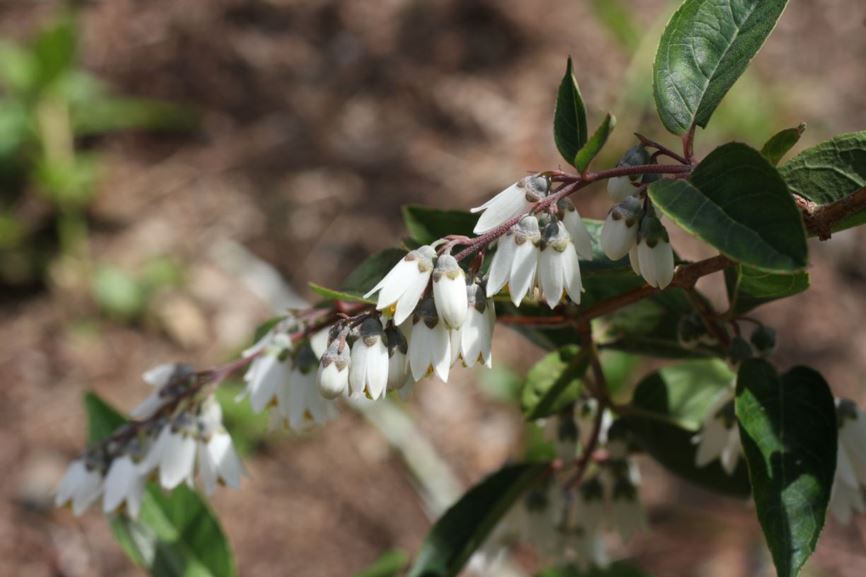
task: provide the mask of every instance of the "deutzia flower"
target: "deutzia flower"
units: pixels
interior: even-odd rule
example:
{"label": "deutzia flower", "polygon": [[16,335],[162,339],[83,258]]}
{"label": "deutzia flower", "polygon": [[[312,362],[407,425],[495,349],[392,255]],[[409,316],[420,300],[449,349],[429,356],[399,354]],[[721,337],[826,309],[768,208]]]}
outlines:
{"label": "deutzia flower", "polygon": [[124,504],[127,512],[131,518],[136,518],[139,512],[141,501],[145,486],[145,478],[141,473],[138,466],[130,455],[117,456],[112,462],[105,479],[103,501],[103,511],[108,514]]}
{"label": "deutzia flower", "polygon": [[411,335],[408,348],[409,363],[412,377],[417,381],[431,372],[436,374],[443,382],[447,382],[450,367],[452,360],[450,335],[444,321],[438,316],[433,299],[427,297],[418,306],[414,315]]}
{"label": "deutzia flower", "polygon": [[606,256],[612,260],[618,260],[627,255],[629,251],[636,243],[641,210],[641,201],[634,197],[629,197],[612,207],[603,225],[601,236],[601,247]]}
{"label": "deutzia flower", "polygon": [[550,185],[548,179],[540,175],[527,176],[504,190],[482,205],[471,209],[472,213],[483,212],[474,229],[474,234],[482,234],[491,230],[516,217],[529,211],[533,204],[547,197]]}
{"label": "deutzia flower", "polygon": [[554,221],[546,226],[542,238],[543,249],[540,256],[537,275],[542,297],[551,309],[556,307],[562,299],[564,289],[573,302],[580,304],[582,288],[579,265],[578,256],[570,237],[563,223],[559,221]]}
{"label": "deutzia flower", "polygon": [[[640,273],[649,285],[661,289],[667,287],[673,279],[674,269],[674,258],[667,231],[661,223],[659,219],[652,216],[648,216],[642,219],[640,227],[640,238],[637,249],[638,259],[638,266]],[[630,260],[633,260],[630,251]]]}
{"label": "deutzia flower", "polygon": [[348,393],[349,381],[350,350],[346,338],[346,332],[338,332],[331,340],[325,353],[321,358],[317,378],[320,393],[327,399],[332,399]]}
{"label": "deutzia flower", "polygon": [[349,390],[353,396],[366,397],[375,400],[383,397],[387,391],[389,359],[388,349],[384,340],[385,334],[381,323],[378,319],[370,317],[365,319],[359,327],[359,336],[352,345],[349,369]]}
{"label": "deutzia flower", "polygon": [[139,464],[139,469],[142,475],[146,476],[158,468],[159,483],[162,487],[169,490],[173,489],[183,482],[192,483],[194,471],[197,444],[190,415],[184,413],[173,422],[166,423],[162,428],[143,461]]}
{"label": "deutzia flower", "polygon": [[155,389],[153,393],[131,411],[130,415],[135,419],[141,420],[150,418],[158,412],[170,399],[168,388],[171,386],[187,384],[196,372],[190,365],[177,363],[169,363],[159,365],[146,371],[142,376],[143,381]]}
{"label": "deutzia flower", "polygon": [[258,355],[251,363],[244,376],[246,386],[244,394],[249,396],[252,409],[257,413],[261,412],[270,405],[277,402],[288,382],[291,366],[289,355],[291,348],[291,341],[287,334],[275,334],[269,333],[250,349],[244,352],[245,356]]}
{"label": "deutzia flower", "polygon": [[450,329],[459,329],[467,317],[468,307],[465,275],[454,257],[449,254],[444,254],[438,257],[433,273],[433,293],[435,305],[440,316]]}
{"label": "deutzia flower", "polygon": [[103,476],[98,465],[92,456],[86,455],[73,461],[67,469],[57,488],[55,496],[55,506],[60,507],[71,503],[73,513],[77,516],[81,514],[100,497],[103,489]]}
{"label": "deutzia flower", "polygon": [[492,300],[486,299],[484,291],[479,284],[473,284],[466,288],[469,312],[466,320],[460,329],[452,332],[452,355],[455,361],[460,358],[465,366],[471,368],[478,362],[489,368],[492,366],[492,337],[495,324],[495,308]]}
{"label": "deutzia flower", "polygon": [[[613,202],[620,202],[637,192],[633,183],[640,180],[640,177],[621,176],[609,179],[607,183],[607,191],[609,196]],[[617,164],[617,167],[637,166],[647,164],[650,160],[650,156],[646,148],[638,144],[628,150]]]}
{"label": "deutzia flower", "polygon": [[700,433],[693,438],[698,445],[695,458],[695,462],[698,467],[704,467],[718,458],[726,474],[733,475],[736,470],[742,452],[738,428],[733,408],[734,388],[729,386],[722,391],[710,408],[705,419]]}
{"label": "deutzia flower", "polygon": [[409,375],[409,370],[407,354],[408,352],[408,342],[403,333],[400,329],[390,324],[385,331],[389,357],[387,391],[402,390],[407,383]]}
{"label": "deutzia flower", "polygon": [[365,295],[365,299],[378,292],[377,310],[384,310],[396,305],[393,314],[395,324],[399,325],[412,314],[427,287],[434,267],[433,262],[436,256],[435,249],[426,245],[408,253],[401,261],[397,263],[379,283]]}
{"label": "deutzia flower", "polygon": [[299,348],[294,360],[288,379],[288,385],[281,388],[278,397],[277,410],[272,412],[272,425],[281,424],[296,432],[303,432],[308,430],[314,425],[320,425],[332,419],[336,414],[336,410],[332,401],[323,397],[319,390],[316,371],[318,364],[318,360],[313,349],[311,342]]}
{"label": "deutzia flower", "polygon": [[570,237],[579,257],[585,260],[592,260],[593,256],[593,244],[592,237],[575,206],[569,199],[563,198],[558,203],[559,212],[566,229]]}
{"label": "deutzia flower", "polygon": [[843,524],[848,524],[854,513],[863,513],[866,509],[862,492],[866,484],[866,414],[851,401],[837,399],[837,416],[839,423],[837,458],[837,466],[831,494],[829,508],[834,517]]}
{"label": "deutzia flower", "polygon": [[497,250],[493,257],[487,282],[487,297],[493,297],[508,283],[511,300],[518,307],[535,282],[537,269],[540,252],[539,245],[541,237],[538,220],[535,216],[530,215],[525,217],[504,236],[499,239]]}
{"label": "deutzia flower", "polygon": [[624,541],[628,541],[637,533],[646,529],[647,523],[645,514],[638,497],[637,485],[628,479],[623,477],[617,480],[614,486],[612,498],[610,504],[610,517],[611,527],[619,533]]}
{"label": "deutzia flower", "polygon": [[231,437],[222,425],[222,411],[220,405],[213,397],[209,397],[202,406],[202,413],[199,419],[200,437],[198,441],[197,452],[198,469],[206,494],[212,495],[218,483],[222,483],[232,488],[239,488],[241,476],[246,472],[234,448]]}

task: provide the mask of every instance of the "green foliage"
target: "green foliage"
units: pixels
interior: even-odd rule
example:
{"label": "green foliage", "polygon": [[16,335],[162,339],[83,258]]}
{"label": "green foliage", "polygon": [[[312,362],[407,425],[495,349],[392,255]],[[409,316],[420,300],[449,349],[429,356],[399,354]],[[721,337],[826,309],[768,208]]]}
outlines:
{"label": "green foliage", "polygon": [[616,125],[616,118],[612,115],[609,112],[596,131],[580,149],[576,154],[573,163],[577,170],[581,172],[587,170],[592,162],[601,151]]}
{"label": "green foliage", "polygon": [[809,288],[810,280],[808,273],[804,271],[792,273],[770,273],[746,266],[739,265],[725,270],[725,278],[730,310],[729,315],[733,317],[742,315],[762,305],[772,301],[789,297],[803,292]]}
{"label": "green foliage", "polygon": [[781,160],[799,141],[806,128],[806,123],[801,123],[798,127],[785,129],[777,133],[766,142],[760,153],[772,164],[776,166]]}
{"label": "green foliage", "polygon": [[539,481],[549,469],[546,464],[507,465],[485,479],[465,493],[436,523],[426,538],[407,577],[453,577],[458,574],[474,551],[480,546],[491,531],[512,505],[530,486]]}
{"label": "green foliage", "polygon": [[787,0],[687,0],[675,13],[664,32],[657,52],[654,69],[654,91],[657,108],[664,126],[674,134],[685,134],[694,124],[705,128],[716,108],[769,36],[786,5]]}
{"label": "green foliage", "polygon": [[712,245],[731,259],[758,269],[773,272],[794,272],[804,268],[808,260],[806,236],[801,214],[783,181],[774,167],[754,149],[742,144],[732,143],[719,147],[704,159],[693,172],[690,183],[682,180],[663,180],[653,183],[649,189],[649,194],[656,206],[684,229]]}
{"label": "green foliage", "polygon": [[611,564],[608,568],[591,567],[585,570],[579,568],[575,566],[569,566],[546,569],[539,573],[537,577],[649,577],[648,574],[637,567],[626,562],[621,561]]}
{"label": "green foliage", "polygon": [[375,286],[387,273],[397,263],[406,255],[406,251],[399,249],[385,249],[369,257],[347,276],[343,284],[342,291],[352,294],[365,294]]}
{"label": "green foliage", "polygon": [[824,522],[836,468],[837,436],[836,412],[832,393],[823,377],[814,370],[804,367],[795,367],[780,378],[770,363],[762,360],[750,360],[743,363],[738,374],[736,412],[759,519],[773,557],[779,577],[795,577],[814,550]]}
{"label": "green foliage", "polygon": [[316,294],[326,300],[363,303],[370,304],[375,304],[376,300],[366,299],[359,293],[330,289],[312,282],[307,285]]}
{"label": "green foliage", "polygon": [[361,572],[357,573],[354,577],[397,577],[407,565],[409,560],[407,554],[400,550],[392,550],[384,553],[372,564]]}
{"label": "green foliage", "polygon": [[526,420],[534,420],[556,414],[577,400],[582,390],[581,380],[589,365],[589,355],[573,345],[565,347],[546,356],[533,367],[528,373],[521,397],[521,407]]}
{"label": "green foliage", "polygon": [[557,148],[564,159],[570,164],[574,163],[577,154],[587,142],[588,135],[586,111],[577,81],[574,75],[572,59],[570,57],[567,62],[567,68],[559,87],[554,115],[554,138]]}
{"label": "green foliage", "polygon": [[[133,520],[120,513],[111,517],[111,526],[116,538],[129,557],[153,576],[166,577],[233,577],[236,573],[233,556],[226,538],[216,518],[196,492],[183,485],[166,495],[155,484],[149,484],[143,497],[139,519]],[[89,427],[89,439],[92,444],[103,439],[124,422],[123,416],[93,393],[87,393],[85,398]]]}
{"label": "green foliage", "polygon": [[415,205],[403,206],[402,214],[405,226],[410,235],[411,239],[420,245],[429,244],[448,235],[471,235],[478,217],[466,211],[436,209]]}

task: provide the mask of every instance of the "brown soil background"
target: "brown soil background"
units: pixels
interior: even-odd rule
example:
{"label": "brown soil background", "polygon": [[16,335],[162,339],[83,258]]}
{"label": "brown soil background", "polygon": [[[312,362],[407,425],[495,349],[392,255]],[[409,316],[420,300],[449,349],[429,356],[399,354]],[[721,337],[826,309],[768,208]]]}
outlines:
{"label": "brown soil background", "polygon": [[[85,64],[123,93],[190,103],[204,112],[204,129],[192,137],[115,136],[98,142],[109,166],[93,216],[103,223],[91,239],[96,256],[132,268],[152,254],[171,253],[186,262],[188,284],[157,302],[159,320],[138,328],[81,319],[91,311],[60,289],[4,301],[0,313],[0,507],[0,576],[139,575],[114,543],[104,520],[96,512],[79,519],[49,506],[50,493],[65,464],[85,442],[80,393],[90,387],[126,410],[145,394],[138,375],[156,362],[184,358],[204,367],[219,363],[241,344],[269,311],[241,282],[214,263],[214,248],[226,239],[241,243],[301,288],[310,280],[332,286],[366,254],[397,243],[402,235],[399,205],[416,202],[442,207],[471,207],[527,171],[559,164],[550,134],[553,97],[567,54],[572,54],[594,123],[607,108],[621,117],[620,136],[657,126],[651,115],[630,112],[617,97],[631,58],[596,20],[588,1],[350,0],[116,0],[86,3],[82,8]],[[429,524],[407,474],[384,440],[360,418],[347,412],[338,422],[310,436],[271,442],[247,461],[251,474],[240,492],[220,491],[212,501],[231,537],[242,576],[347,577],[393,547],[415,551]],[[755,95],[755,108],[770,106],[780,124],[756,135],[756,145],[774,129],[809,121],[808,143],[833,133],[866,128],[866,8],[861,0],[793,1],[751,74],[764,88]],[[773,575],[751,508],[689,488],[646,462],[644,493],[655,530],[618,551],[658,576],[727,577]],[[762,317],[780,330],[779,364],[810,363],[823,372],[838,394],[865,400],[866,348],[866,275],[860,234],[846,234],[813,248],[813,291],[767,308]],[[451,384],[424,383],[409,407],[419,426],[467,485],[513,455],[519,415],[488,399],[474,385],[477,375],[464,371]],[[808,574],[857,577],[866,574],[866,524],[862,520],[848,528],[830,522]],[[0,33],[21,39],[52,14],[54,2],[7,1],[0,4]],[[520,372],[539,353],[501,329],[495,355]],[[637,23],[648,28],[672,7],[661,0],[633,0]],[[606,204],[602,194],[580,199],[583,214],[601,216]],[[700,150],[706,153],[713,141],[704,136]]]}

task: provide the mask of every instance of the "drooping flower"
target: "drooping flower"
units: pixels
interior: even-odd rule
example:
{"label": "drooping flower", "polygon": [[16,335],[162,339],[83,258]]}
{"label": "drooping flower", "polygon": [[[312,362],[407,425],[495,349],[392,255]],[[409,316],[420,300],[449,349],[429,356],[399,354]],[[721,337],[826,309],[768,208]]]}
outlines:
{"label": "drooping flower", "polygon": [[189,383],[196,371],[189,365],[180,363],[167,363],[151,368],[142,375],[142,379],[155,390],[141,403],[134,408],[129,414],[135,419],[149,419],[159,411],[170,399],[169,388],[173,386],[181,386]]}
{"label": "drooping flower", "polygon": [[641,210],[641,201],[634,197],[629,197],[611,208],[603,225],[601,236],[601,246],[604,253],[610,260],[618,260],[627,255],[629,251],[636,243]]}
{"label": "drooping flower", "polygon": [[625,477],[621,477],[615,482],[609,508],[611,528],[619,533],[624,541],[628,541],[637,533],[646,529],[647,525],[646,516],[638,497],[637,485]]}
{"label": "drooping flower", "polygon": [[663,289],[669,285],[673,278],[674,270],[674,258],[668,235],[666,230],[658,218],[647,216],[642,219],[640,227],[640,239],[638,245],[638,256],[640,273],[649,285],[658,288]]}
{"label": "drooping flower", "polygon": [[848,525],[854,513],[866,513],[866,503],[863,496],[863,490],[866,485],[866,414],[853,402],[846,400],[837,400],[837,417],[839,424],[837,455],[837,465],[831,492],[829,510],[838,521]]}
{"label": "drooping flower", "polygon": [[408,355],[408,342],[402,331],[391,323],[385,330],[389,358],[387,390],[390,391],[403,389],[407,383],[409,375]]}
{"label": "drooping flower", "polygon": [[144,459],[139,465],[140,474],[146,476],[157,469],[159,482],[162,487],[169,490],[173,489],[183,482],[192,484],[194,475],[197,441],[195,435],[195,425],[188,414],[182,414],[173,422],[166,423],[160,431]]}
{"label": "drooping flower", "polygon": [[319,362],[312,347],[312,342],[299,348],[295,356],[289,376],[287,386],[282,387],[278,396],[276,411],[272,411],[272,425],[282,425],[296,432],[303,432],[309,430],[312,426],[323,424],[336,416],[336,409],[333,402],[322,395],[318,387],[316,370]]}
{"label": "drooping flower", "polygon": [[[632,195],[636,192],[635,184],[640,181],[640,175],[633,176],[622,176],[609,179],[607,183],[607,191],[609,196],[613,202],[620,202]],[[618,168],[647,164],[650,160],[650,156],[646,148],[640,144],[636,144],[628,150],[626,152],[617,164]]]}
{"label": "drooping flower", "polygon": [[492,366],[492,337],[495,324],[495,308],[492,299],[486,299],[484,290],[476,282],[467,287],[467,297],[469,309],[468,317],[460,329],[452,332],[452,355],[455,361],[460,358],[465,366],[471,368],[478,362],[489,368]]}
{"label": "drooping flower", "polygon": [[369,317],[364,320],[358,328],[359,334],[351,348],[351,356],[349,370],[349,391],[354,396],[365,396],[373,400],[381,398],[386,394],[387,390],[389,359],[387,346],[384,340],[385,335],[381,322],[376,318]]}
{"label": "drooping flower", "polygon": [[454,257],[449,254],[443,254],[438,257],[432,276],[433,280],[433,295],[437,311],[448,327],[452,329],[459,329],[467,317],[468,309],[465,274]]}
{"label": "drooping flower", "polygon": [[346,339],[346,331],[335,331],[325,353],[321,358],[317,376],[320,393],[327,399],[333,399],[339,396],[348,394],[349,384],[350,349]]}
{"label": "drooping flower", "polygon": [[539,245],[541,238],[538,220],[535,216],[530,215],[525,217],[498,241],[498,247],[491,263],[487,285],[487,297],[493,297],[508,283],[511,300],[518,307],[525,296],[534,287],[540,252]]}
{"label": "drooping flower", "polygon": [[364,296],[368,298],[378,292],[377,310],[386,310],[395,305],[393,316],[395,324],[399,325],[412,314],[423,294],[428,284],[434,268],[435,250],[431,247],[426,245],[408,253],[401,261],[397,263],[379,283]]}
{"label": "drooping flower", "polygon": [[561,221],[553,221],[545,227],[542,237],[542,243],[544,247],[541,253],[538,266],[538,283],[544,300],[550,308],[554,308],[560,303],[564,290],[573,302],[580,304],[582,288],[578,257],[570,236]]}
{"label": "drooping flower", "polygon": [[251,349],[244,353],[248,356],[254,354],[258,355],[251,363],[244,376],[246,387],[242,396],[249,396],[251,406],[254,412],[259,413],[272,404],[276,404],[283,389],[288,386],[288,381],[291,368],[290,352],[292,347],[290,338],[285,334],[269,334],[264,337]]}
{"label": "drooping flower", "polygon": [[520,215],[528,212],[533,204],[543,199],[547,196],[550,186],[549,180],[541,175],[535,175],[526,177],[502,191],[481,206],[471,209],[472,213],[483,212],[474,229],[474,233],[482,234],[491,230]]}
{"label": "drooping flower", "polygon": [[734,388],[729,386],[722,391],[711,406],[706,416],[700,433],[693,438],[698,445],[695,457],[695,462],[698,467],[703,467],[719,458],[722,467],[727,474],[733,475],[737,468],[742,451],[738,428],[733,408]]}
{"label": "drooping flower", "polygon": [[413,317],[412,330],[408,348],[409,364],[413,378],[417,381],[432,372],[436,374],[443,382],[447,382],[450,366],[452,362],[451,343],[449,331],[444,322],[438,315],[433,299],[425,298],[418,306]]}
{"label": "drooping flower", "polygon": [[70,464],[59,484],[55,494],[55,506],[60,507],[70,503],[73,512],[76,516],[80,515],[96,501],[103,492],[103,475],[96,460],[90,455],[84,455]]}
{"label": "drooping flower", "polygon": [[621,176],[610,178],[607,183],[607,192],[610,199],[615,202],[620,202],[626,198],[634,194],[636,190],[629,176]]}
{"label": "drooping flower", "polygon": [[593,256],[593,241],[590,233],[573,203],[568,198],[563,198],[558,202],[558,206],[562,221],[570,237],[579,257],[585,260],[592,260]]}
{"label": "drooping flower", "polygon": [[138,516],[145,485],[145,478],[141,473],[138,466],[130,455],[122,455],[115,458],[112,462],[105,478],[103,500],[103,511],[108,514],[125,504],[125,511],[134,519]]}

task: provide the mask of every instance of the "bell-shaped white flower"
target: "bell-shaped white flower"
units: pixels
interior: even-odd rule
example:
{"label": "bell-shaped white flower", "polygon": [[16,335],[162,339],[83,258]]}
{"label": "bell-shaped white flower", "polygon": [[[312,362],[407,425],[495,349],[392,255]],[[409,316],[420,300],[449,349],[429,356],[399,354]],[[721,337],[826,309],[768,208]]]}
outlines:
{"label": "bell-shaped white flower", "polygon": [[629,251],[636,243],[641,210],[641,201],[634,197],[629,197],[620,203],[612,207],[603,225],[601,236],[601,247],[606,256],[612,260],[618,260],[627,255]]}
{"label": "bell-shaped white flower", "polygon": [[401,330],[391,324],[386,329],[385,333],[388,349],[389,359],[387,389],[388,391],[403,390],[409,380],[408,347],[408,342],[405,336]]}
{"label": "bell-shaped white flower", "polygon": [[433,261],[436,256],[435,249],[426,245],[408,253],[401,261],[397,263],[379,283],[364,296],[368,298],[378,291],[377,310],[386,310],[394,305],[393,316],[395,324],[399,325],[412,314],[423,294],[428,284],[434,268]]}
{"label": "bell-shaped white flower", "polygon": [[609,522],[611,528],[619,533],[624,541],[628,541],[637,533],[647,529],[647,522],[645,513],[639,499],[637,487],[631,480],[621,477],[615,483],[612,496],[609,505]]}
{"label": "bell-shaped white flower", "polygon": [[212,495],[219,483],[235,489],[239,488],[241,478],[245,473],[245,469],[236,452],[230,435],[222,428],[213,432],[208,439],[198,441],[198,468],[201,480],[206,494]]}
{"label": "bell-shaped white flower", "polygon": [[640,273],[649,285],[663,290],[671,283],[674,273],[674,257],[667,232],[659,220],[651,215],[643,218],[640,227],[640,239],[638,245],[638,256]]}
{"label": "bell-shaped white flower", "polygon": [[179,426],[168,422],[162,428],[143,461],[139,464],[139,468],[142,475],[149,475],[153,470],[159,469],[158,477],[160,485],[164,488],[169,490],[173,489],[183,482],[192,483],[194,472],[196,452],[196,439],[186,423]]}
{"label": "bell-shaped white flower", "polygon": [[263,345],[261,340],[255,347],[255,354],[259,355],[252,361],[244,376],[246,387],[242,396],[249,396],[251,406],[254,412],[259,413],[269,406],[276,403],[283,389],[288,386],[288,380],[291,368],[291,360],[289,356],[291,348],[291,341],[287,335],[282,334],[264,336],[267,340]]}
{"label": "bell-shaped white flower", "polygon": [[336,409],[332,400],[327,399],[320,393],[317,380],[317,369],[319,360],[316,356],[311,344],[300,347],[294,359],[288,379],[288,386],[283,387],[278,395],[277,410],[272,413],[271,426],[281,425],[297,432],[304,432],[316,425],[320,425],[336,417]]}
{"label": "bell-shaped white flower", "polygon": [[167,363],[151,368],[142,375],[142,379],[155,390],[141,403],[134,408],[130,413],[133,418],[139,420],[148,419],[154,416],[171,398],[168,390],[170,386],[178,386],[189,382],[195,374],[195,370],[190,365],[178,363]]}
{"label": "bell-shaped white flower", "polygon": [[448,329],[442,319],[438,316],[433,299],[427,298],[421,302],[415,312],[408,349],[409,362],[412,377],[417,381],[430,373],[435,373],[443,382],[447,382],[450,366],[452,362],[451,341]]}
{"label": "bell-shaped white flower", "polygon": [[109,514],[125,504],[125,511],[133,518],[137,518],[140,508],[141,501],[145,486],[145,478],[141,473],[139,468],[130,455],[121,455],[112,461],[105,478],[103,500],[103,511]]}
{"label": "bell-shaped white flower", "polygon": [[468,313],[468,309],[465,274],[454,257],[449,254],[443,254],[438,257],[433,273],[433,294],[436,307],[441,319],[445,321],[446,325],[452,329],[459,329],[465,320]]}
{"label": "bell-shaped white flower", "polygon": [[328,399],[333,399],[339,396],[349,394],[349,377],[350,349],[343,333],[332,339],[325,353],[321,358],[317,376],[317,381],[321,395]]}
{"label": "bell-shaped white flower", "polygon": [[541,253],[538,265],[538,283],[544,300],[550,308],[554,308],[560,303],[564,290],[574,303],[580,304],[582,288],[578,257],[570,236],[561,221],[553,221],[546,226],[542,238],[542,244],[544,248]]}
{"label": "bell-shaped white flower", "polygon": [[388,350],[384,338],[384,332],[381,322],[376,318],[371,317],[364,320],[358,328],[359,334],[351,348],[351,356],[349,370],[349,389],[352,396],[359,397],[366,397],[374,400],[384,397],[387,391],[389,359]]}
{"label": "bell-shaped white flower", "polygon": [[502,191],[481,206],[471,209],[472,213],[483,212],[474,229],[474,233],[483,234],[529,211],[534,204],[547,196],[550,186],[549,180],[541,175],[535,175],[526,177]]}
{"label": "bell-shaped white flower", "polygon": [[459,358],[465,366],[471,368],[478,362],[489,368],[492,366],[492,337],[495,324],[495,310],[493,300],[486,299],[484,290],[477,284],[473,283],[467,287],[467,297],[469,305],[469,312],[467,320],[459,330],[452,331],[451,338],[452,359],[455,363]]}
{"label": "bell-shaped white flower", "polygon": [[698,445],[695,457],[695,464],[699,467],[704,467],[716,459],[720,460],[722,467],[727,474],[733,475],[736,470],[742,452],[738,428],[734,414],[733,407],[734,391],[733,387],[726,387],[719,395],[709,409],[700,433],[693,438]]}
{"label": "bell-shaped white flower", "polygon": [[570,237],[579,257],[585,260],[592,260],[593,256],[593,241],[590,233],[573,203],[568,198],[563,198],[558,202],[558,206],[562,221]]}
{"label": "bell-shaped white flower", "polygon": [[638,248],[637,243],[628,251],[629,263],[634,273],[639,276],[642,276],[640,268]]}
{"label": "bell-shaped white flower", "polygon": [[493,256],[490,267],[487,282],[487,296],[491,297],[498,293],[504,286],[508,285],[512,301],[518,306],[535,282],[541,236],[537,217],[530,215],[525,217],[497,241],[497,249]]}
{"label": "bell-shaped white flower", "polygon": [[76,516],[80,515],[98,499],[103,489],[103,476],[96,463],[86,456],[74,460],[67,469],[57,488],[55,496],[55,506],[61,507],[71,502],[73,512]]}
{"label": "bell-shaped white flower", "polygon": [[607,192],[610,199],[614,202],[620,202],[637,192],[629,176],[621,176],[608,179],[607,184]]}
{"label": "bell-shaped white flower", "polygon": [[840,523],[848,524],[854,514],[866,512],[866,503],[863,496],[863,489],[866,485],[866,414],[853,402],[845,400],[837,400],[837,416],[839,424],[836,471],[832,487],[829,510]]}

